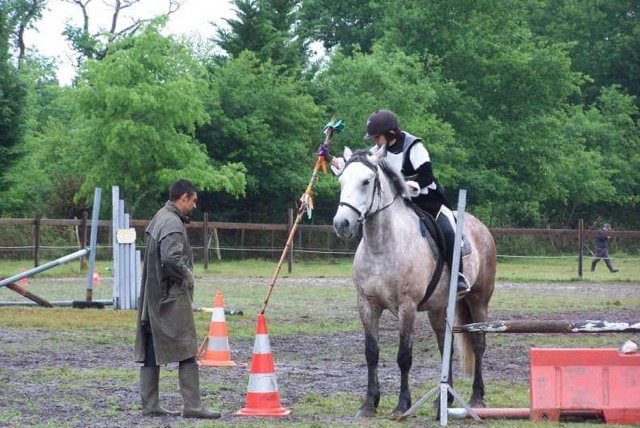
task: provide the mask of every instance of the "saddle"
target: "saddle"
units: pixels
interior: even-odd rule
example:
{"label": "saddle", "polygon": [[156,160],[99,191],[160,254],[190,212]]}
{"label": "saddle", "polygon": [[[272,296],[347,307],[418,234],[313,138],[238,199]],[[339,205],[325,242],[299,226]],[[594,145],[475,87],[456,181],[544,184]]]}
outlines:
{"label": "saddle", "polygon": [[[446,242],[442,230],[433,216],[421,208],[416,203],[411,203],[410,205],[419,218],[419,224],[422,236],[426,239],[436,260],[436,267],[427,287],[425,295],[420,302],[419,306],[425,303],[431,296],[435,288],[441,277],[444,265],[444,256],[446,249]],[[471,248],[470,244],[463,234],[461,252],[462,257],[469,255],[471,252]]]}

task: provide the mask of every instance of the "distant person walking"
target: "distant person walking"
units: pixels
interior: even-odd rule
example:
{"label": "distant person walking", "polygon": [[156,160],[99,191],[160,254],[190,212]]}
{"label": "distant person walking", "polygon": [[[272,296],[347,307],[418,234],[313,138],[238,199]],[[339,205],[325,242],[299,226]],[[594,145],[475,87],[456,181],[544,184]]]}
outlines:
{"label": "distant person walking", "polygon": [[591,266],[591,272],[595,271],[596,264],[601,260],[603,260],[608,268],[612,273],[618,272],[620,270],[614,268],[609,257],[607,247],[607,242],[610,237],[606,234],[612,230],[610,224],[605,223],[602,228],[598,229],[597,234],[595,241],[595,254]]}

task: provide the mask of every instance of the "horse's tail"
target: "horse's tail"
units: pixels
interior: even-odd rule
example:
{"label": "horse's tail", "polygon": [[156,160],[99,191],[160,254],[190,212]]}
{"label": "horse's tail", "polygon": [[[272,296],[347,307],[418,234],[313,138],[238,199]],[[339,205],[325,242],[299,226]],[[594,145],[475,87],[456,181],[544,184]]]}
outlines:
{"label": "horse's tail", "polygon": [[[464,376],[473,377],[475,368],[474,353],[470,333],[460,333],[454,335],[456,347],[457,348],[461,369]],[[471,323],[472,319],[470,311],[464,300],[460,300],[456,306],[456,325],[462,325]]]}

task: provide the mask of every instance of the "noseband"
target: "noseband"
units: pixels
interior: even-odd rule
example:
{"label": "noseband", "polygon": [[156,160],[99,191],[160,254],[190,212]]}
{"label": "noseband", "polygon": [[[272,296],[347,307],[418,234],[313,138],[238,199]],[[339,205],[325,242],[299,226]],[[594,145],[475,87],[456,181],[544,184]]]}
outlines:
{"label": "noseband", "polygon": [[346,206],[355,212],[358,216],[358,223],[362,224],[366,220],[388,208],[393,204],[400,194],[397,191],[391,202],[375,211],[371,212],[374,202],[376,193],[378,195],[378,199],[382,202],[382,189],[379,174],[379,167],[367,160],[365,156],[361,155],[354,155],[346,163],[343,169],[343,173],[351,163],[359,162],[363,164],[373,171],[375,175],[370,205],[365,212],[362,212],[353,205],[347,202],[339,201],[339,206]]}

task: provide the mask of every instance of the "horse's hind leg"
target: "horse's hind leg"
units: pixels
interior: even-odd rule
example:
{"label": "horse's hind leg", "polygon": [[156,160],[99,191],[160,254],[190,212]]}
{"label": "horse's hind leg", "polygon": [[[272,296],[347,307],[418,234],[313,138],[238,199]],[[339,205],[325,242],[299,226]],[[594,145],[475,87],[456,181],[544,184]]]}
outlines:
{"label": "horse's hind leg", "polygon": [[472,394],[469,403],[470,407],[485,407],[484,397],[485,393],[485,389],[482,370],[482,362],[486,347],[485,333],[471,333],[471,340],[474,353],[474,377],[472,387]]}
{"label": "horse's hind leg", "polygon": [[[486,337],[485,333],[465,333],[469,335],[474,356],[474,376],[472,388],[472,394],[469,403],[471,407],[485,407],[484,397],[485,393],[485,387],[483,379],[483,359],[486,348]],[[488,301],[486,302],[478,299],[474,300],[470,295],[468,302],[466,302],[470,318],[464,319],[463,323],[471,323],[486,322],[488,318]]]}
{"label": "horse's hind leg", "polygon": [[409,373],[412,366],[412,351],[413,341],[412,337],[416,314],[416,309],[415,305],[409,305],[409,307],[403,305],[399,310],[398,316],[399,318],[399,344],[397,356],[397,362],[401,375],[400,392],[397,406],[391,415],[391,419],[397,419],[411,407],[411,395],[409,385]]}
{"label": "horse's hind leg", "polygon": [[365,354],[368,372],[367,391],[365,400],[356,414],[357,417],[374,417],[380,400],[380,393],[378,375],[379,347],[379,321],[382,311],[378,308],[373,308],[366,298],[358,295],[358,307],[365,334]]}

